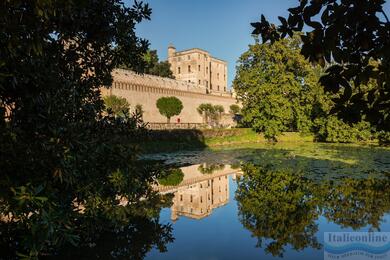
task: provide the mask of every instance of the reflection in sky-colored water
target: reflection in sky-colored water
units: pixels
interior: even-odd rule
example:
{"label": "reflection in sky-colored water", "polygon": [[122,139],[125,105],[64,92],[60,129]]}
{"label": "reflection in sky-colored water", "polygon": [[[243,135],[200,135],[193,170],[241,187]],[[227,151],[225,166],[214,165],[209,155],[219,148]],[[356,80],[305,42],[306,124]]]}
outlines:
{"label": "reflection in sky-colored water", "polygon": [[173,167],[180,168],[184,174],[180,184],[173,186],[159,186],[155,188],[162,194],[173,193],[171,206],[161,210],[159,223],[172,224],[173,243],[167,244],[167,252],[162,253],[155,249],[148,253],[146,259],[323,259],[323,232],[346,231],[390,231],[390,150],[366,146],[311,144],[290,144],[262,145],[227,147],[217,150],[189,151],[176,153],[148,155],[148,159],[158,159]]}

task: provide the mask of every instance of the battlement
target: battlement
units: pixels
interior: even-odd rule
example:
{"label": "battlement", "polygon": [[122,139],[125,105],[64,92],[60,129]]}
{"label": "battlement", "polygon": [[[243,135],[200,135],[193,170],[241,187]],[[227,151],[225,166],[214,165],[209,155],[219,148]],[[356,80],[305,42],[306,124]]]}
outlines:
{"label": "battlement", "polygon": [[188,91],[189,92],[206,94],[207,90],[204,86],[196,84],[192,82],[181,81],[173,79],[167,78],[146,74],[139,74],[130,70],[120,69],[115,69],[112,73],[114,83],[115,82],[121,82],[134,85],[163,88],[174,90]]}

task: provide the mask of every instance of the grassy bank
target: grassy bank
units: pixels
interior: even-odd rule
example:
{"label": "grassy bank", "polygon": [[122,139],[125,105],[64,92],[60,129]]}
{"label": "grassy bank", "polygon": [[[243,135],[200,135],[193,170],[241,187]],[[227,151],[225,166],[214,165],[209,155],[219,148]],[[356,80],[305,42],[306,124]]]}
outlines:
{"label": "grassy bank", "polygon": [[[144,143],[143,146],[147,152],[164,152],[191,149],[203,149],[208,147],[211,148],[221,146],[239,144],[268,142],[263,136],[262,134],[258,134],[250,129],[244,128],[238,128],[236,129],[215,129],[193,130],[177,130],[155,131],[151,131],[147,139]],[[304,136],[299,133],[286,132],[278,138],[278,142],[313,142],[313,136]]]}

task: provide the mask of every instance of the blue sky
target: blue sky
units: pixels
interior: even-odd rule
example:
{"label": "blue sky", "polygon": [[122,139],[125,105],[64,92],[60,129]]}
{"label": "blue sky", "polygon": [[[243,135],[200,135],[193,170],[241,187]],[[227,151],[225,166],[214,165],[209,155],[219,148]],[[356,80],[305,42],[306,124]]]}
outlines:
{"label": "blue sky", "polygon": [[[208,51],[214,56],[228,62],[228,85],[230,86],[235,74],[235,68],[237,59],[243,52],[247,50],[248,44],[254,43],[251,34],[252,28],[249,23],[259,20],[260,14],[264,14],[271,22],[278,23],[277,17],[282,16],[286,17],[288,14],[287,8],[297,6],[298,0],[144,0],[143,2],[149,3],[153,13],[150,21],[145,21],[137,26],[137,34],[141,37],[148,39],[150,41],[152,49],[157,49],[160,60],[165,60],[167,57],[167,47],[170,42],[179,50],[194,48],[200,48]],[[390,5],[388,0],[385,6],[386,13],[390,16]],[[127,3],[132,3],[132,0],[127,0]]]}

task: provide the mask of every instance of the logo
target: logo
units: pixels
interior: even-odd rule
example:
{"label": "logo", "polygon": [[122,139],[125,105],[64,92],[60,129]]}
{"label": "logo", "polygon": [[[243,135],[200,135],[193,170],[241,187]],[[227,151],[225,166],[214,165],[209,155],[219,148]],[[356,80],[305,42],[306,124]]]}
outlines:
{"label": "logo", "polygon": [[390,232],[324,232],[324,259],[327,260],[333,259],[352,260],[365,260],[369,259],[390,260]]}

